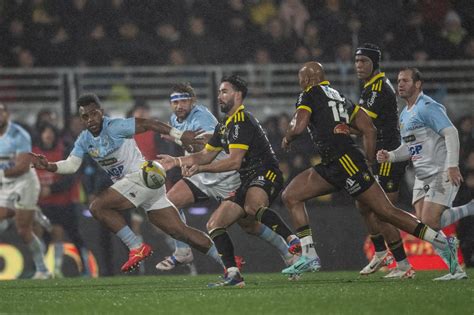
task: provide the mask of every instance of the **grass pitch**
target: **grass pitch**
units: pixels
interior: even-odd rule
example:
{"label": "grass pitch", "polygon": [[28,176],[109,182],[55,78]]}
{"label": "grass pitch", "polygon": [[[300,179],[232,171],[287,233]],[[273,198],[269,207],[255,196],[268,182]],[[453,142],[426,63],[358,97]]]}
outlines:
{"label": "grass pitch", "polygon": [[468,270],[469,280],[442,282],[433,282],[432,278],[443,275],[443,272],[417,272],[416,279],[389,281],[381,279],[382,273],[377,273],[368,277],[359,277],[357,271],[345,272],[323,272],[306,274],[298,281],[288,281],[282,274],[244,274],[247,286],[243,289],[233,288],[206,288],[207,283],[217,280],[217,275],[181,276],[129,276],[93,279],[73,278],[53,280],[20,280],[0,282],[0,314],[129,314],[133,315],[148,314],[343,314],[474,314],[474,270]]}

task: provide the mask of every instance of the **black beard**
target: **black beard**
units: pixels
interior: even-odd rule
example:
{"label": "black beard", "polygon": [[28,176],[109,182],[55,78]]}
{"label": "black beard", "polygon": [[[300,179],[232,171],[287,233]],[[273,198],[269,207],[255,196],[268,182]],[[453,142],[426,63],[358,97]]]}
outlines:
{"label": "black beard", "polygon": [[222,112],[226,114],[229,112],[232,107],[232,106],[229,105],[231,104],[224,104],[220,106],[221,112]]}

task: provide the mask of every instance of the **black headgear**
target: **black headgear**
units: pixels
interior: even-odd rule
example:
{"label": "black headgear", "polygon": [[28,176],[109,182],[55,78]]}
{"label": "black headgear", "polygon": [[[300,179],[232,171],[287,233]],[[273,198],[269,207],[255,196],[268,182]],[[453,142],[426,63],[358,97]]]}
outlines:
{"label": "black headgear", "polygon": [[380,65],[381,57],[381,51],[379,47],[375,45],[371,44],[364,44],[363,46],[356,49],[355,56],[356,56],[360,55],[365,56],[372,60],[373,66],[373,72],[379,69]]}

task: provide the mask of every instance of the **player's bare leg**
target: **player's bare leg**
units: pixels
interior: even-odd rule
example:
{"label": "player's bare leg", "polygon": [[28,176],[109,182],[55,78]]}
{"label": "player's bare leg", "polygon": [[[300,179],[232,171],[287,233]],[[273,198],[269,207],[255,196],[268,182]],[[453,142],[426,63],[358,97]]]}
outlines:
{"label": "player's bare leg", "polygon": [[[403,245],[399,230],[392,225],[379,220],[376,216],[374,212],[372,212],[368,206],[361,202],[356,201],[357,206],[364,219],[366,225],[371,239],[375,248],[375,254],[369,264],[363,268],[360,272],[361,275],[367,275],[375,272],[382,267],[390,265],[393,261],[394,257],[397,263],[397,267],[390,272],[386,277],[389,278],[412,278],[415,276],[415,272],[408,261]],[[389,200],[393,203],[398,200],[398,192],[394,192],[390,193],[386,193]],[[385,243],[386,241],[391,252],[389,252]]]}
{"label": "player's bare leg", "polygon": [[7,219],[15,216],[15,210],[11,208],[4,207],[0,207],[0,221],[4,219]]}
{"label": "player's bare leg", "polygon": [[[156,268],[163,271],[170,270],[181,264],[188,265],[190,269],[195,271],[197,269],[192,264],[194,258],[191,247],[188,244],[175,239],[170,239],[166,241],[170,246],[174,246],[174,251],[172,255],[166,257],[156,265]],[[179,180],[167,193],[167,197],[170,202],[175,205],[179,212],[180,219],[186,224],[186,218],[182,209],[195,203],[193,192],[191,190],[184,180]]]}
{"label": "player's bare leg", "polygon": [[282,199],[290,214],[291,219],[296,230],[296,234],[300,238],[302,249],[302,256],[300,260],[291,266],[281,271],[286,274],[299,273],[307,271],[317,271],[320,267],[320,261],[315,249],[312,235],[312,231],[309,222],[308,214],[305,207],[305,201],[317,196],[324,195],[333,191],[335,188],[323,178],[312,168],[308,168],[296,176],[290,183],[283,192]]}
{"label": "player's bare leg", "polygon": [[45,264],[44,257],[44,247],[42,243],[38,237],[34,234],[33,229],[33,224],[34,220],[35,210],[26,210],[22,209],[16,211],[15,222],[18,234],[21,238],[28,246],[32,254],[33,259],[36,269],[33,279],[47,279],[52,277]]}
{"label": "player's bare leg", "polygon": [[[443,235],[445,234],[441,230],[441,224],[440,226],[441,217],[443,213],[447,208],[446,206],[428,201],[426,201],[422,198],[423,199],[418,200],[414,205],[417,215],[419,215],[419,218],[429,226]],[[433,279],[436,281],[455,280],[468,279],[467,275],[462,268],[456,259],[456,269],[454,274],[449,273],[446,275]],[[437,253],[449,267],[450,261],[446,259],[442,251],[437,248],[434,249]]]}
{"label": "player's bare leg", "polygon": [[265,190],[260,187],[256,186],[252,186],[247,190],[245,202],[244,206],[244,210],[247,215],[255,216],[256,220],[270,228],[283,238],[289,244],[295,237],[287,225],[276,212],[269,208],[269,199],[268,195]]}
{"label": "player's bare leg", "polygon": [[188,244],[199,251],[205,254],[208,252],[212,245],[211,239],[203,232],[184,224],[181,219],[176,208],[172,207],[167,207],[167,208],[156,210],[152,210],[147,212],[150,222],[172,237]]}
{"label": "player's bare leg", "polygon": [[377,182],[374,182],[371,187],[356,197],[357,200],[366,204],[375,212],[379,219],[389,223],[419,238],[429,242],[442,253],[443,258],[447,259],[451,275],[455,273],[457,268],[456,246],[454,238],[448,238],[428,226],[409,213],[397,208],[390,202]]}
{"label": "player's bare leg", "polygon": [[129,249],[129,259],[120,269],[125,272],[132,270],[139,266],[140,262],[152,254],[152,248],[147,244],[143,243],[140,239],[131,229],[127,224],[123,216],[120,211],[133,208],[136,206],[114,189],[109,188],[97,196],[90,205],[90,209],[92,216],[112,232],[116,234]]}

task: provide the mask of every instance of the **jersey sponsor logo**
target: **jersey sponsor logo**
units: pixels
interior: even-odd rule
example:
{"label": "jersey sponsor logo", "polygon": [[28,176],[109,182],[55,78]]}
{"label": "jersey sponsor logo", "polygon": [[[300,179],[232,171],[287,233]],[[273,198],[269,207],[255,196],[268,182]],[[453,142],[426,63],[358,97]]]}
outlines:
{"label": "jersey sponsor logo", "polygon": [[409,143],[407,142],[412,142],[416,140],[416,139],[415,135],[409,135],[404,137],[403,136],[403,141]]}
{"label": "jersey sponsor logo", "polygon": [[367,102],[367,107],[370,107],[368,108],[372,107],[375,101],[377,94],[377,92],[373,91],[371,94],[371,96],[369,100]]}
{"label": "jersey sponsor logo", "polygon": [[409,151],[411,156],[411,160],[416,161],[414,160],[418,160],[422,158],[421,154],[423,147],[421,143],[417,143],[419,144],[416,144],[409,146]]}
{"label": "jersey sponsor logo", "polygon": [[239,125],[235,125],[232,137],[233,140],[237,140],[239,135],[240,126]]}
{"label": "jersey sponsor logo", "polygon": [[99,164],[104,167],[107,166],[117,163],[117,159],[115,158],[111,158],[107,159],[98,161]]}
{"label": "jersey sponsor logo", "polygon": [[123,173],[124,167],[123,165],[118,165],[118,166],[111,168],[106,171],[109,176],[112,177],[117,178],[121,178]]}
{"label": "jersey sponsor logo", "polygon": [[406,126],[406,127],[404,126],[406,131],[411,131],[417,129],[423,128],[424,126],[424,124],[415,122],[413,123]]}

